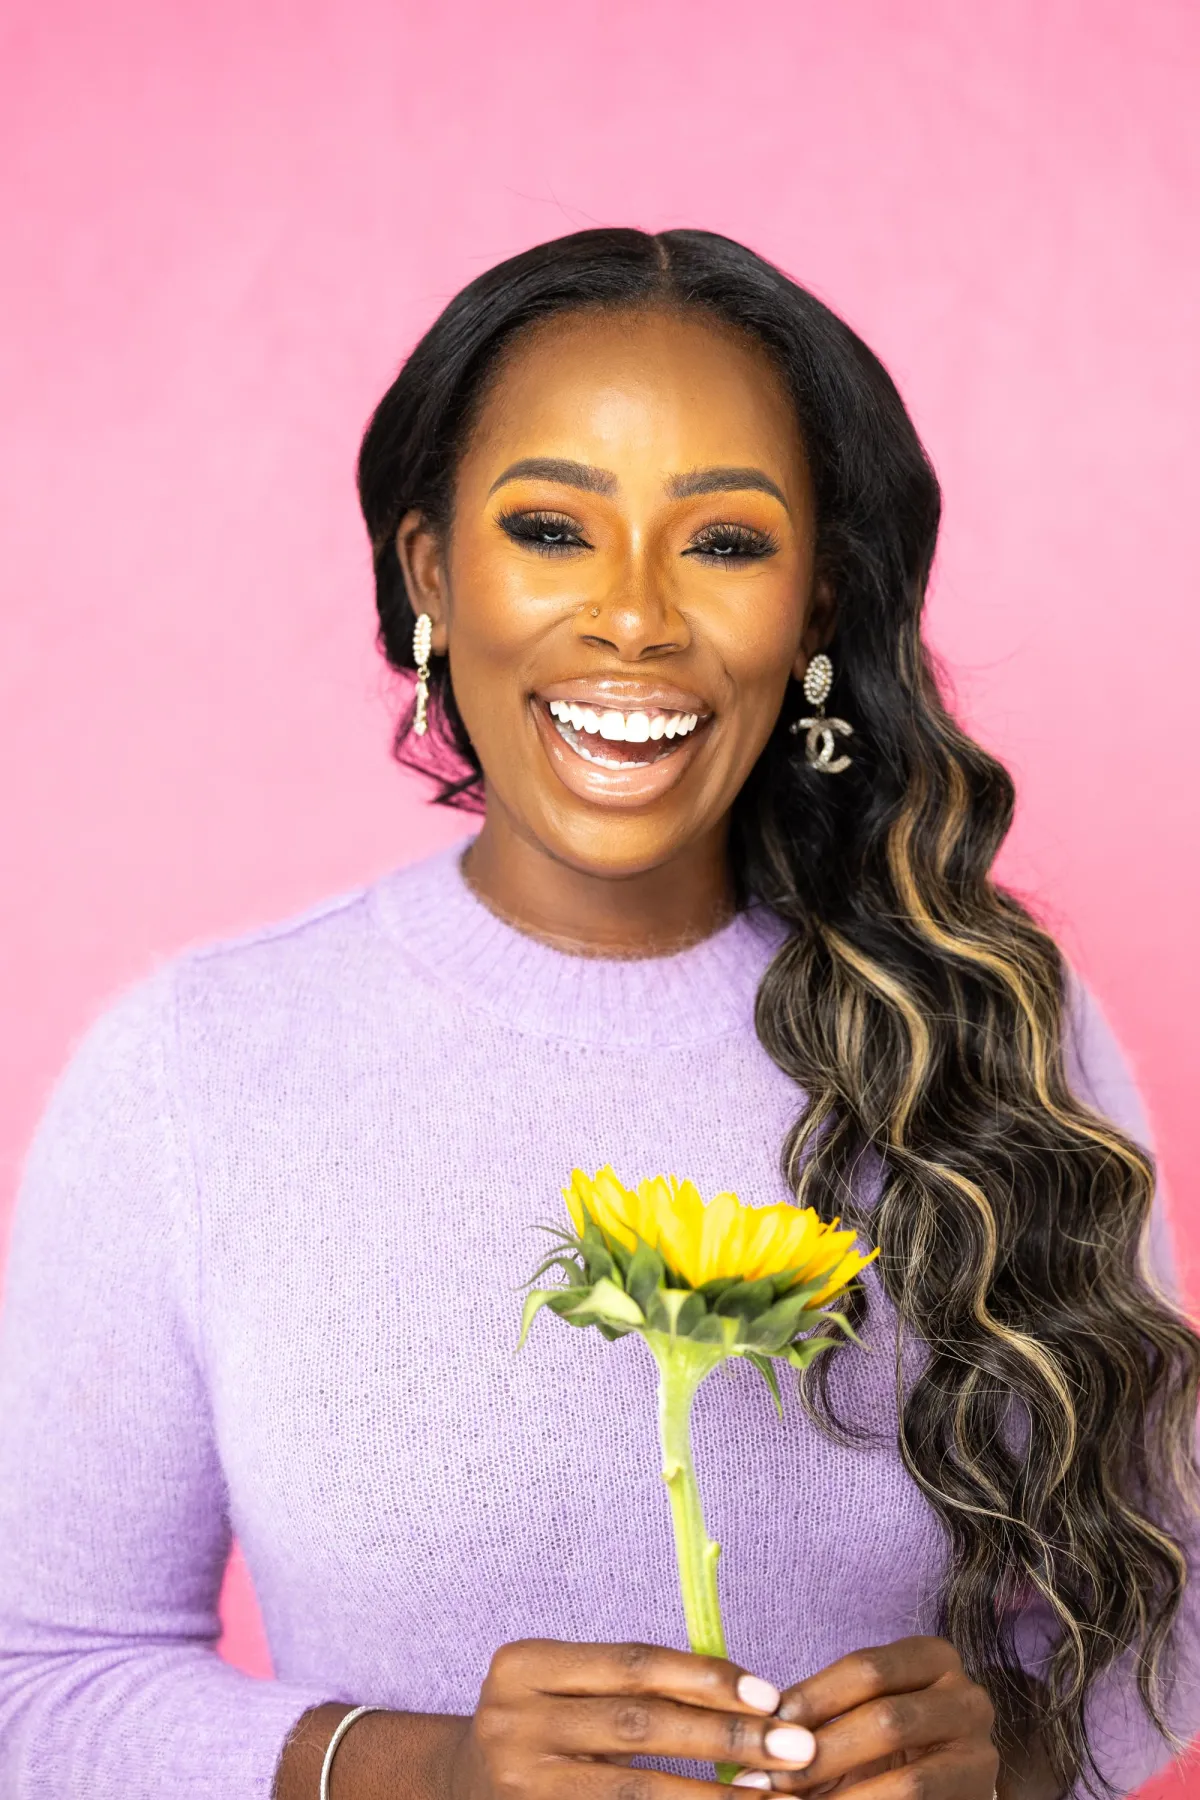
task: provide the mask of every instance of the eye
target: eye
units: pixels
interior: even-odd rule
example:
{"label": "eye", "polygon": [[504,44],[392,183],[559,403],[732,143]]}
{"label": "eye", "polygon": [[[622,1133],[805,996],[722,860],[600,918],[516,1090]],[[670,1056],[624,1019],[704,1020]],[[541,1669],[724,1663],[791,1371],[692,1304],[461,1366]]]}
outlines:
{"label": "eye", "polygon": [[779,546],[772,534],[739,524],[718,523],[704,527],[694,538],[684,553],[716,561],[735,562],[759,559],[773,555]]}
{"label": "eye", "polygon": [[589,547],[577,522],[566,515],[544,511],[514,511],[501,514],[498,519],[499,526],[510,538],[542,554],[554,554]]}

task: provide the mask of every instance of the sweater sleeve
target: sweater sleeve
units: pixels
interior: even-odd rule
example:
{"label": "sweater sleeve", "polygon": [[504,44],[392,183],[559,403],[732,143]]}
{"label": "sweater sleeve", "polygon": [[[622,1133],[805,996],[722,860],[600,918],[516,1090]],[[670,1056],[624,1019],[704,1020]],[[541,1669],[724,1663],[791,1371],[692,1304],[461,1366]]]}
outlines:
{"label": "sweater sleeve", "polygon": [[10,1800],[147,1800],[182,1791],[199,1800],[268,1800],[282,1743],[304,1709],[335,1696],[236,1672],[216,1655],[219,1591],[230,1542],[227,1501],[206,1391],[199,1319],[198,1209],[172,1086],[175,975],[169,966],[128,992],[87,1033],[50,1098],[26,1164],[15,1215],[0,1336],[0,1791]]}
{"label": "sweater sleeve", "polygon": [[[1081,983],[1073,982],[1068,1040],[1068,1071],[1075,1093],[1153,1154],[1154,1144],[1143,1103],[1127,1062],[1095,998]],[[1131,1794],[1172,1760],[1172,1751],[1151,1725],[1137,1693],[1131,1659],[1127,1656],[1107,1671],[1093,1686],[1087,1705],[1088,1737],[1099,1764],[1119,1795]],[[1191,1527],[1184,1545],[1192,1574],[1176,1624],[1177,1674],[1165,1712],[1172,1727],[1184,1741],[1200,1732],[1200,1532]],[[1160,1181],[1153,1203],[1146,1246],[1150,1271],[1173,1305],[1184,1306],[1168,1202]],[[1081,1779],[1073,1791],[1071,1800],[1083,1800],[1091,1791]],[[1032,1642],[1046,1643],[1044,1618],[1032,1634]]]}

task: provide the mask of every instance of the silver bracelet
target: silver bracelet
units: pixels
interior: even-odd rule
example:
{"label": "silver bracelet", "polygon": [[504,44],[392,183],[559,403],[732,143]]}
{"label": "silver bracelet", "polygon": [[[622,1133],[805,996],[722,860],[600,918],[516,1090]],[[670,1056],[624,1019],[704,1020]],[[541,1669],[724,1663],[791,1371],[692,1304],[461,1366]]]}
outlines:
{"label": "silver bracelet", "polygon": [[388,1710],[379,1705],[360,1705],[349,1712],[341,1719],[333,1733],[326,1750],[320,1776],[319,1800],[330,1800],[330,1774],[336,1750],[351,1726],[365,1714]]}

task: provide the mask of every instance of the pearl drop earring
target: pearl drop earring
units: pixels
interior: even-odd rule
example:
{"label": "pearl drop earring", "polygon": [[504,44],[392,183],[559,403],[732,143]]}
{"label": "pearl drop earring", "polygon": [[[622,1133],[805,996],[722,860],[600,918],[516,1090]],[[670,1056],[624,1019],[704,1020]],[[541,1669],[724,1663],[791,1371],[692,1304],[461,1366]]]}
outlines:
{"label": "pearl drop earring", "polygon": [[412,728],[416,736],[424,736],[427,731],[427,712],[429,693],[429,661],[432,645],[432,621],[429,614],[422,612],[416,619],[413,636],[413,656],[417,674],[416,693],[416,704]]}

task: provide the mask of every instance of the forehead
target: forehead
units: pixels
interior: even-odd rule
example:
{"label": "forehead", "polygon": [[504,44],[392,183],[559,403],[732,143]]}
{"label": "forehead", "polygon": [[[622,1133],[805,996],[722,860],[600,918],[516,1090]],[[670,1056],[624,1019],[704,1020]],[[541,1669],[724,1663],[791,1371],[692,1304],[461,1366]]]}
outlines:
{"label": "forehead", "polygon": [[786,487],[801,488],[805,482],[804,455],[794,406],[765,348],[746,335],[699,312],[587,310],[558,316],[523,332],[505,352],[484,395],[464,457],[481,477],[487,467],[527,455],[562,455],[608,467],[655,462],[669,473],[720,463],[765,466]]}

